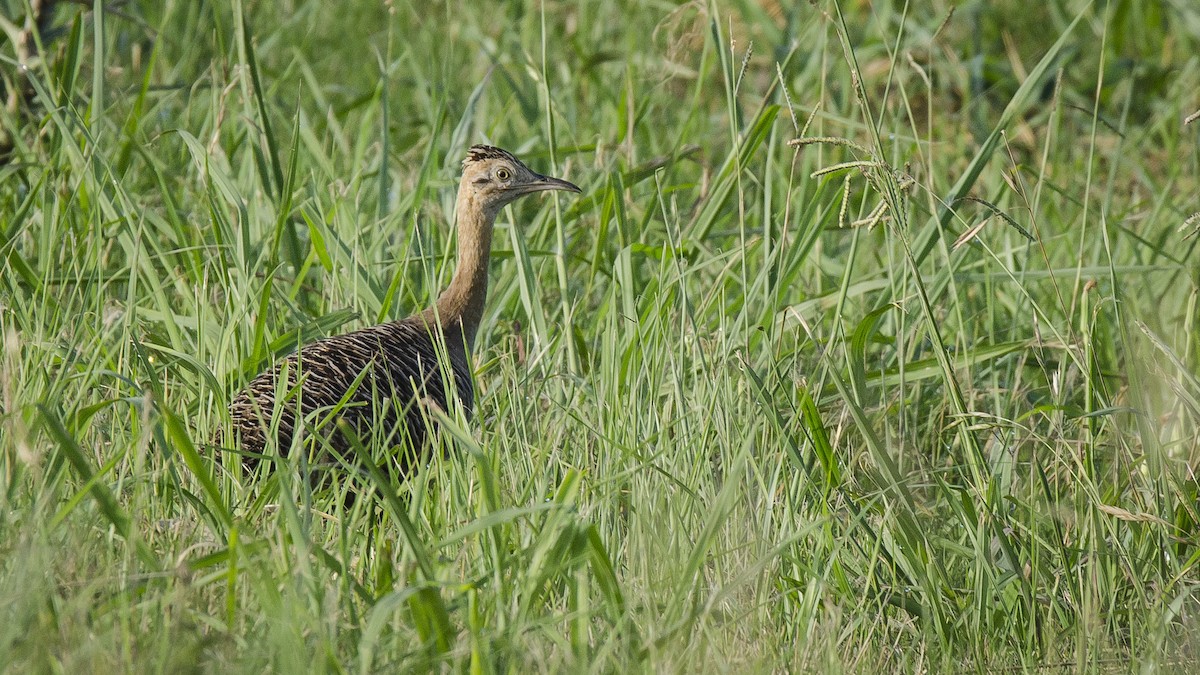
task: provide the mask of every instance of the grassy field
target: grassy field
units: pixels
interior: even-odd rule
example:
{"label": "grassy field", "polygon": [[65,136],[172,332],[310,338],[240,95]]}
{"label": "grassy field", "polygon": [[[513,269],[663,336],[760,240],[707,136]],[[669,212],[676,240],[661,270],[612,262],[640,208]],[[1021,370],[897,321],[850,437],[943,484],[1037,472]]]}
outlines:
{"label": "grassy field", "polygon": [[[899,0],[425,3],[268,0],[57,3],[34,32],[28,0],[0,0],[0,129],[0,668],[8,672],[393,672],[397,670],[668,672],[1193,672],[1200,667],[1200,252],[1200,120],[1200,10],[1189,0],[906,2]],[[498,222],[489,305],[476,350],[477,415],[444,420],[443,449],[406,482],[380,473],[317,492],[298,476],[299,455],[277,474],[243,472],[236,456],[207,447],[232,395],[254,374],[304,341],[403,315],[430,303],[454,266],[453,193],[466,147],[489,141],[583,187],[585,194],[531,199],[509,208]]]}

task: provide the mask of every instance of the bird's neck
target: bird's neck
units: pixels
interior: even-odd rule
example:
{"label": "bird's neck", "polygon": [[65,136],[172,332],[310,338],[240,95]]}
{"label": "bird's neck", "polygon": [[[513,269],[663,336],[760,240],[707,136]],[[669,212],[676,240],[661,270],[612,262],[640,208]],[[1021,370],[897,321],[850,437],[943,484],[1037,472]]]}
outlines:
{"label": "bird's neck", "polygon": [[459,193],[456,205],[458,252],[456,268],[449,284],[437,299],[435,308],[431,308],[444,330],[451,328],[461,328],[467,349],[471,348],[484,311],[487,292],[490,253],[496,209],[486,208],[476,200],[474,194],[464,186]]}

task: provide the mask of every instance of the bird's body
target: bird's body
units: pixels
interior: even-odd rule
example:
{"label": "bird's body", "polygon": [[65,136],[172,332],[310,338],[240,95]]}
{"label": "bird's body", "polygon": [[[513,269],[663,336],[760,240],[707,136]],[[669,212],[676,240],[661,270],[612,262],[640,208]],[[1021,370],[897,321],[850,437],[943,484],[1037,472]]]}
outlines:
{"label": "bird's body", "polygon": [[[276,448],[286,453],[297,431],[319,423],[332,411],[362,439],[377,431],[390,438],[389,444],[421,449],[428,435],[429,403],[447,410],[453,392],[469,415],[474,401],[469,354],[485,307],[493,223],[500,209],[518,197],[544,190],[580,191],[574,184],[534,173],[506,151],[488,146],[473,146],[465,160],[456,208],[459,256],[452,280],[432,307],[411,317],[312,342],[253,379],[232,401],[230,409],[234,432],[247,456],[256,457],[265,451],[273,428]],[[327,425],[325,434],[334,448],[347,448],[347,437],[333,425]],[[280,410],[278,427],[271,424],[277,392],[285,394],[287,403]],[[286,386],[280,383],[281,374],[287,373]]]}
{"label": "bird's body", "polygon": [[[422,447],[426,437],[426,422],[431,412],[421,409],[431,401],[446,409],[453,390],[469,415],[473,405],[473,391],[469,361],[461,329],[423,325],[418,316],[319,340],[303,347],[251,381],[230,404],[231,416],[243,450],[258,454],[265,449],[276,392],[291,393],[299,382],[303,383],[292,404],[282,408],[275,438],[277,446],[284,452],[291,446],[297,423],[296,408],[299,403],[300,419],[316,425],[322,421],[323,413],[337,409],[337,415],[365,442],[372,429],[405,434],[413,449]],[[335,448],[347,449],[348,438],[330,424],[326,435]],[[392,436],[391,443],[400,445],[406,436]],[[286,385],[280,386],[281,374],[287,373]]]}

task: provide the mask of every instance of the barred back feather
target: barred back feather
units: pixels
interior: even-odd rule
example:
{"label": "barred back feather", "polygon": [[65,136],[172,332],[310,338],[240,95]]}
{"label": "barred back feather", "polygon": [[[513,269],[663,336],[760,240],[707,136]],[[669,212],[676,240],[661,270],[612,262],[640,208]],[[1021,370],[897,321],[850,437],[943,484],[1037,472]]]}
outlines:
{"label": "barred back feather", "polygon": [[[448,383],[469,415],[474,404],[471,372],[461,330],[444,330],[444,341],[418,315],[398,322],[378,325],[310,343],[252,380],[234,399],[230,407],[234,430],[243,451],[261,456],[265,449],[277,392],[288,394],[301,382],[298,392],[288,396],[287,404],[280,409],[276,444],[284,452],[291,447],[293,437],[303,425],[315,425],[339,404],[362,374],[362,380],[339,411],[340,418],[364,441],[374,428],[406,435],[411,448],[420,449],[426,441],[428,412],[420,408],[431,403],[449,411]],[[344,433],[331,427],[325,434],[335,449],[347,450],[350,444]],[[286,387],[279,387],[279,378],[287,372]],[[395,445],[402,445],[403,436],[395,438]]]}

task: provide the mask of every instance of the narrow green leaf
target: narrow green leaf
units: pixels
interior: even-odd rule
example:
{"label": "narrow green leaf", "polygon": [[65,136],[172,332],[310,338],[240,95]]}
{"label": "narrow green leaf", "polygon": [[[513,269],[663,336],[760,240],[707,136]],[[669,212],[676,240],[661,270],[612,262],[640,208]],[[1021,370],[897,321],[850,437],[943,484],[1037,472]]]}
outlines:
{"label": "narrow green leaf", "polygon": [[130,519],[118,505],[116,500],[108,488],[102,481],[103,473],[99,474],[94,470],[75,438],[70,435],[57,415],[42,404],[37,404],[46,431],[56,442],[75,472],[88,486],[88,490],[99,507],[101,512],[121,537],[128,540],[130,533]]}

